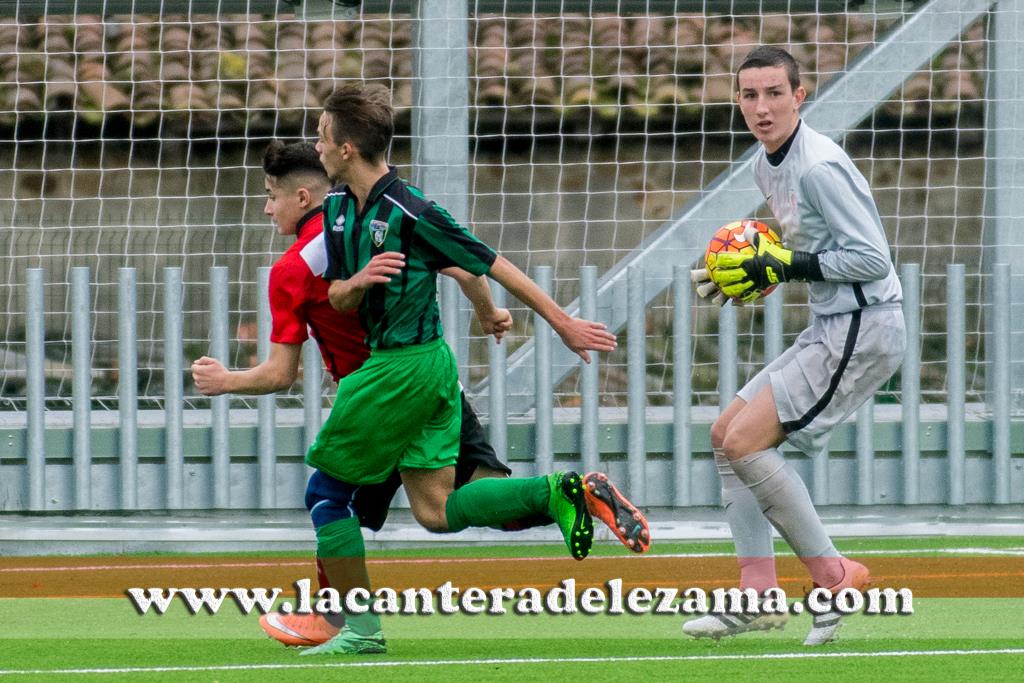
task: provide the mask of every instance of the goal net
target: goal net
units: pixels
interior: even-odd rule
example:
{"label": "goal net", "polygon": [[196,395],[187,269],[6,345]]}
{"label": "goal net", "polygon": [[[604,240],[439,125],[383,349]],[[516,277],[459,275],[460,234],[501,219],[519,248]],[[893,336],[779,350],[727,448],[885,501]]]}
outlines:
{"label": "goal net", "polygon": [[[262,153],[271,138],[312,139],[322,99],[343,79],[381,81],[392,87],[400,119],[390,158],[408,178],[416,23],[408,14],[363,14],[353,19],[304,22],[291,15],[73,15],[0,19],[0,298],[6,311],[0,326],[0,397],[6,410],[24,406],[25,269],[44,268],[48,405],[58,407],[71,396],[70,268],[91,268],[94,392],[99,405],[117,407],[117,269],[134,266],[138,274],[140,397],[152,407],[161,406],[164,365],[162,283],[164,267],[184,269],[186,360],[209,351],[208,287],[210,266],[228,266],[231,280],[231,355],[227,364],[242,368],[255,362],[256,272],[289,246],[263,215]],[[471,17],[469,37],[469,215],[457,217],[528,273],[542,264],[554,268],[555,298],[563,306],[578,296],[579,266],[594,265],[603,274],[691,201],[753,143],[733,105],[733,72],[744,55],[759,43],[789,47],[804,67],[804,85],[813,94],[908,15],[903,2],[875,12],[628,15],[523,14],[517,2],[505,10]],[[977,398],[984,390],[982,307],[982,231],[986,192],[985,156],[986,26],[980,19],[921,70],[909,72],[903,86],[842,142],[872,185],[897,263],[920,263],[923,276],[922,387],[926,400],[942,400],[945,388],[945,267],[951,262],[967,264],[968,390]],[[647,320],[648,398],[653,406],[672,403],[671,299],[667,294],[650,307]],[[694,309],[694,401],[717,403],[716,309],[700,305]],[[761,363],[759,309],[739,311],[741,381]],[[625,404],[625,350],[601,358],[601,397],[605,405]],[[785,303],[787,342],[807,321],[801,287],[791,287]],[[480,380],[488,369],[484,340],[471,327],[470,377]],[[512,301],[517,321],[510,348],[529,338],[531,315]],[[572,376],[557,388],[556,405],[574,405],[578,381]],[[187,379],[187,400],[202,405]],[[898,379],[884,391],[898,401]],[[710,236],[693,234],[696,245]]]}

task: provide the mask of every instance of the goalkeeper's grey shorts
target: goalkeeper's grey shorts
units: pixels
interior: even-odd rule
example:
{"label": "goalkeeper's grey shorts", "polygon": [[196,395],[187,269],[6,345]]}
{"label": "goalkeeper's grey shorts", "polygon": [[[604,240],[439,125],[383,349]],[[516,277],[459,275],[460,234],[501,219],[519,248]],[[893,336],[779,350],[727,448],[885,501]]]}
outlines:
{"label": "goalkeeper's grey shorts", "polygon": [[902,362],[906,341],[906,331],[901,305],[889,303],[871,306],[848,313],[813,317],[811,325],[800,334],[792,346],[765,367],[738,392],[738,396],[749,403],[763,387],[770,384],[779,418],[789,443],[813,457],[827,445],[832,429],[874,396],[875,391],[891,377]]}

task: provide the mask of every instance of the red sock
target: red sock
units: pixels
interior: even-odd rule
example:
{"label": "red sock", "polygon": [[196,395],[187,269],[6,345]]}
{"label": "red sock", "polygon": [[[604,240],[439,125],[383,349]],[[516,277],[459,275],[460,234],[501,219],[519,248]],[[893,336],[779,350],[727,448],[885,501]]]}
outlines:
{"label": "red sock", "polygon": [[[317,571],[318,584],[320,589],[331,587],[330,582],[325,573],[321,560],[317,557],[315,560]],[[344,613],[328,614],[323,615],[326,620],[334,626],[340,629],[344,626],[345,620]]]}
{"label": "red sock", "polygon": [[315,560],[317,571],[317,577],[320,590],[321,589],[331,587],[330,582],[325,573],[321,560],[317,557]]}
{"label": "red sock", "polygon": [[774,557],[742,557],[738,558],[741,574],[740,585],[741,589],[754,588],[760,596],[769,588],[778,587],[778,583]]}

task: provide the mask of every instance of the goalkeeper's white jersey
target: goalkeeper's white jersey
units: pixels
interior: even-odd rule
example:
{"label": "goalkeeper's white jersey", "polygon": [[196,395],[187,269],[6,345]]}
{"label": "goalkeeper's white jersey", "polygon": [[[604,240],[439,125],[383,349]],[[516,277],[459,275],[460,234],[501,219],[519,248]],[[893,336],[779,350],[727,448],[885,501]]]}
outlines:
{"label": "goalkeeper's white jersey", "polygon": [[788,249],[820,253],[820,263],[825,282],[810,282],[809,300],[812,312],[817,315],[828,315],[852,311],[870,305],[902,302],[902,290],[893,265],[885,233],[867,182],[843,149],[829,138],[816,132],[802,120],[789,150],[779,166],[771,166],[763,149],[754,161],[755,180],[780,226],[783,243]]}

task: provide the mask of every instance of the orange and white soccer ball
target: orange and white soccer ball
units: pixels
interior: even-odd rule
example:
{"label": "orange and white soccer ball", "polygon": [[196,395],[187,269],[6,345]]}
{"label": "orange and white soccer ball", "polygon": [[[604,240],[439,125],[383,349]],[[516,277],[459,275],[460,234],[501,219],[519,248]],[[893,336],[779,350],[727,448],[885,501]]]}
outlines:
{"label": "orange and white soccer ball", "polygon": [[[754,245],[755,234],[760,234],[760,239],[767,239],[775,244],[781,244],[780,238],[768,225],[755,220],[748,219],[729,223],[718,229],[711,239],[705,254],[705,261],[709,275],[713,280],[716,270],[716,263],[718,254],[725,253],[749,253],[753,256],[756,252]],[[778,286],[774,285],[760,292],[759,298],[766,296]]]}

